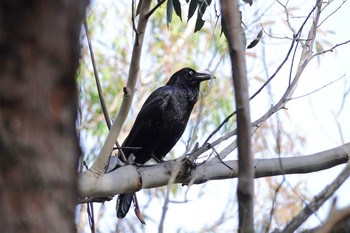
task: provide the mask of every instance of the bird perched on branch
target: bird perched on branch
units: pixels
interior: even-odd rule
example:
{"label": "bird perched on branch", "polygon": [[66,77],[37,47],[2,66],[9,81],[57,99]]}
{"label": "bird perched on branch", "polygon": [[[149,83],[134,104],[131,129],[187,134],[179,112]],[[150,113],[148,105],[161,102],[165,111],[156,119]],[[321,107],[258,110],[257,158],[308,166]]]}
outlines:
{"label": "bird perched on branch", "polygon": [[[181,137],[185,129],[192,110],[198,98],[199,94],[200,82],[211,79],[212,75],[198,72],[190,68],[183,68],[172,75],[166,85],[158,88],[150,95],[143,105],[128,136],[122,144],[123,151],[127,159],[132,153],[135,157],[134,162],[137,164],[144,164],[153,157],[158,162],[162,160],[165,156],[173,147]],[[128,212],[135,193],[125,193],[119,195],[117,202],[117,218],[124,218]]]}

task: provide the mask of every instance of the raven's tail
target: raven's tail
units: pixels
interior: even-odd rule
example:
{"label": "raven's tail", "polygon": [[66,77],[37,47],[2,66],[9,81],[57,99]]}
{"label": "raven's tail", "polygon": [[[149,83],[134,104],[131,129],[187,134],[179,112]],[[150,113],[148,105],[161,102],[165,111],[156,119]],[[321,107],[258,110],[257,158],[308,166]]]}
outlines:
{"label": "raven's tail", "polygon": [[128,212],[130,208],[133,197],[135,193],[124,193],[119,195],[118,198],[116,206],[117,212],[117,217],[120,218],[124,218]]}

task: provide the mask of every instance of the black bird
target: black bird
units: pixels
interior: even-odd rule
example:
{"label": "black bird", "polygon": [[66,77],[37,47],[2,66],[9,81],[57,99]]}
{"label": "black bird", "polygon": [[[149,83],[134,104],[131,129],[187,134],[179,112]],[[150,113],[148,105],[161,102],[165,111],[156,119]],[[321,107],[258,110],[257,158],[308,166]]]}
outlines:
{"label": "black bird", "polygon": [[[194,105],[198,99],[200,83],[211,78],[211,74],[200,73],[190,68],[183,68],[172,75],[166,85],[158,88],[150,95],[143,105],[128,136],[123,143],[121,147],[127,147],[123,151],[127,159],[132,153],[135,157],[134,163],[143,164],[152,158],[161,162],[165,156],[173,147],[181,137],[186,127],[190,115]],[[134,193],[125,193],[119,195],[117,202],[117,218],[124,218],[129,210],[133,197]]]}

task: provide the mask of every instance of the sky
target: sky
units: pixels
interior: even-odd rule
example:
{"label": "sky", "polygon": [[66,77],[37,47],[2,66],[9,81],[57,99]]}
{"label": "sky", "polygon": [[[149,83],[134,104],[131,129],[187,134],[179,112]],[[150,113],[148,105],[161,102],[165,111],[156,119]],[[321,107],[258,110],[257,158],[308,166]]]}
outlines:
{"label": "sky", "polygon": [[[289,120],[283,122],[286,128],[292,131],[296,130],[305,138],[305,142],[300,147],[299,154],[289,156],[307,155],[339,146],[350,141],[350,98],[346,99],[342,108],[343,96],[344,92],[350,88],[350,65],[349,61],[350,43],[323,55],[319,60],[315,58],[305,70],[293,97],[306,96],[292,100],[286,105]],[[210,225],[219,219],[223,211],[227,208],[238,210],[233,200],[236,200],[236,179],[231,180],[211,181],[203,185],[195,185],[189,188],[185,187],[178,187],[187,193],[187,203],[171,203],[168,208],[165,224],[165,232],[176,232],[180,228],[184,232],[196,232],[205,225]],[[332,14],[343,1],[335,0],[326,10],[321,22],[325,19],[319,30],[319,39],[324,49],[346,41],[350,39],[350,28],[348,24],[350,20],[350,3],[345,1],[344,5],[336,12]],[[278,19],[275,25],[281,28],[278,34],[273,35],[277,37],[291,37],[291,32],[283,27],[284,21],[280,17],[283,10],[276,1],[255,1],[252,7],[244,6],[243,21],[248,23],[256,12],[267,12],[259,21],[264,22]],[[343,165],[320,172],[308,174],[287,176],[287,180],[292,184],[302,182],[304,186],[308,188],[309,197],[314,196],[336,177],[344,166]],[[251,107],[252,121],[260,117],[268,108],[271,103],[276,103],[279,99],[284,90],[289,72],[289,65],[272,81],[271,88],[273,95],[272,100],[265,90],[265,99],[251,101]],[[271,41],[265,33],[261,43],[266,43],[265,55],[272,67],[276,67],[285,55],[285,47],[289,44],[281,43],[281,49],[276,49],[279,42]],[[290,5],[292,25],[297,29],[300,25],[310,10],[314,1],[292,1]],[[162,199],[152,201],[146,212],[152,216],[153,220],[147,221],[147,225],[142,228],[145,232],[157,232],[158,226],[163,204]],[[104,232],[113,231],[116,222],[115,213],[115,201],[105,203],[106,215],[101,221],[101,225]],[[350,181],[348,180],[336,193],[339,207],[350,206],[349,197]],[[254,58],[247,56],[247,67],[252,76],[261,71],[252,69],[257,63]],[[236,227],[235,221],[230,220],[221,228],[220,232],[229,232]],[[318,218],[313,216],[306,223],[307,227],[317,226],[320,222]],[[327,216],[329,209],[329,203],[318,212],[318,216],[323,219]],[[148,202],[148,197],[139,192],[138,197],[140,203]],[[262,49],[259,43],[251,52],[262,55]],[[184,194],[179,194],[175,200],[184,201]],[[257,89],[258,85],[252,85],[250,90],[251,94]],[[237,220],[237,212],[231,210],[230,214]],[[256,198],[259,203],[264,202],[258,199],[262,194],[256,192]],[[258,181],[255,188],[260,191],[261,185]],[[95,2],[92,4],[111,4],[107,1],[103,3]],[[132,209],[129,213],[128,218],[133,218]],[[255,23],[253,27],[258,27],[260,23]],[[342,130],[340,134],[337,122]],[[261,219],[261,215],[257,212],[257,217]],[[271,204],[271,203],[267,203],[267,210]],[[336,116],[341,108],[341,114]],[[305,95],[316,90],[313,94]],[[327,20],[326,15],[331,15]],[[272,73],[273,68],[268,72]],[[200,198],[197,193],[201,193]]]}

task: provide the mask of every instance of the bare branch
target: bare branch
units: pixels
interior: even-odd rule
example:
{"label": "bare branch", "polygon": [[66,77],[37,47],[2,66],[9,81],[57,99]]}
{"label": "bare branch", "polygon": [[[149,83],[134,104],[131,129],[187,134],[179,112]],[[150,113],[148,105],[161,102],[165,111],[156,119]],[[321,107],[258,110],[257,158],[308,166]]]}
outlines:
{"label": "bare branch", "polygon": [[[100,102],[103,113],[108,129],[110,130],[111,126],[111,122],[106,105],[104,99],[102,91],[102,89],[98,73],[94,56],[94,54],[90,37],[87,22],[85,17],[84,22],[84,26],[88,43],[92,64],[94,72],[95,80],[99,97]],[[122,156],[124,159],[125,162],[126,160],[125,156],[122,150],[121,151]],[[116,144],[119,149],[120,147],[120,145],[118,141],[116,139]]]}
{"label": "bare branch", "polygon": [[[322,22],[318,25],[318,27],[322,27],[320,26],[327,20],[341,8],[347,1],[348,0],[343,0],[343,2],[334,10],[326,17],[324,18]],[[321,10],[323,10],[333,2],[331,1],[327,2],[326,1],[326,6]]]}
{"label": "bare branch", "polygon": [[238,1],[224,0],[220,0],[223,23],[223,31],[228,41],[230,58],[231,58],[232,77],[235,93],[235,97],[237,109],[237,136],[239,167],[237,193],[239,209],[239,232],[254,232],[254,203],[253,199],[254,195],[254,173],[251,152],[250,114],[247,75],[246,71],[245,48],[243,38],[244,32],[241,23],[240,12],[238,8]]}
{"label": "bare branch", "polygon": [[290,17],[289,10],[287,4],[288,6],[289,1],[288,0],[286,4],[284,4],[277,0],[277,3],[280,4],[283,8],[285,12],[286,16],[286,21],[289,28],[293,33],[294,34],[296,34],[295,31],[291,25],[290,21]]}
{"label": "bare branch", "polygon": [[286,233],[293,232],[310,216],[324,204],[324,202],[328,200],[350,175],[350,164],[349,161],[345,167],[334,181],[328,185],[316,196],[314,198],[299,214],[292,219],[283,230],[282,233]]}
{"label": "bare branch", "polygon": [[[251,124],[252,131],[257,128],[263,123],[272,115],[278,111],[285,108],[286,103],[290,100],[297,86],[303,72],[305,68],[309,62],[312,58],[312,51],[309,47],[313,45],[315,39],[316,27],[319,17],[314,16],[313,24],[309,32],[309,34],[301,55],[299,66],[293,80],[290,84],[278,103],[273,106],[262,116]],[[294,40],[285,59],[275,72],[269,79],[251,98],[251,99],[255,97],[267,84],[277,73],[287,59],[290,54],[291,50],[292,51]],[[210,144],[213,146],[215,146],[221,142],[237,134],[237,129],[235,129]],[[318,0],[318,4],[310,11],[313,12],[316,10],[316,15],[320,15],[320,5],[322,2]],[[306,22],[310,18],[311,14],[310,13],[299,30],[297,34],[299,35],[302,29]],[[205,145],[198,149],[205,150]]]}
{"label": "bare branch", "polygon": [[314,93],[321,90],[322,89],[340,80],[341,79],[342,79],[346,76],[344,75],[339,78],[326,84],[321,87],[317,88],[317,89],[305,94],[299,96],[293,97],[289,100],[294,100],[296,99],[305,97]]}
{"label": "bare branch", "polygon": [[264,232],[269,232],[270,230],[271,225],[275,210],[276,202],[277,204],[277,199],[279,192],[279,191],[282,187],[283,184],[286,180],[284,175],[283,173],[283,178],[279,185],[275,188],[274,195],[272,202],[272,206],[271,206],[269,218],[266,223],[264,227]]}
{"label": "bare branch", "polygon": [[102,89],[96,65],[95,60],[94,54],[90,37],[90,35],[87,23],[86,18],[85,18],[83,23],[84,25],[86,36],[90,53],[95,79],[96,84],[100,102],[103,114],[107,125],[110,130],[111,124],[111,123],[107,108],[106,106],[102,92]]}
{"label": "bare branch", "polygon": [[315,53],[311,58],[313,58],[322,54],[330,52],[333,52],[334,49],[338,47],[349,43],[350,41],[350,40],[347,40],[347,41],[337,44],[331,48],[320,52],[319,53]]}
{"label": "bare branch", "polygon": [[[137,28],[135,24],[135,20],[137,12],[136,14],[135,11],[135,0],[132,0],[131,15],[132,27],[135,33],[136,38],[134,39],[137,40],[138,40],[138,34],[139,34],[137,30]],[[141,4],[140,2],[139,4]]]}
{"label": "bare branch", "polygon": [[[107,108],[105,102],[102,91],[102,89],[99,76],[98,75],[94,54],[90,37],[90,35],[86,18],[85,18],[83,22],[83,23],[85,30],[87,40],[91,58],[95,79],[97,89],[100,102],[102,110],[108,129],[112,128],[111,127],[111,123]],[[92,233],[95,233],[95,220],[94,215],[93,204],[94,203],[91,202],[87,203],[87,210],[90,228]],[[119,146],[118,142],[116,142],[118,146],[119,148]]]}
{"label": "bare branch", "polygon": [[339,108],[339,110],[338,110],[336,115],[339,116],[342,111],[343,111],[345,104],[347,98],[350,93],[350,86],[349,88],[345,79],[344,86],[344,91],[341,103],[341,106]]}
{"label": "bare branch", "polygon": [[164,225],[165,217],[167,212],[171,187],[174,183],[176,179],[176,178],[181,171],[182,167],[183,168],[181,159],[177,159],[179,160],[176,160],[176,163],[172,172],[170,178],[168,182],[166,196],[164,201],[162,214],[158,229],[158,233],[163,233],[164,231]]}
{"label": "bare branch", "polygon": [[[250,98],[250,100],[254,99],[274,78],[279,72],[283,67],[288,60],[291,53],[292,52],[296,42],[300,41],[300,39],[301,33],[306,23],[309,19],[310,18],[312,13],[315,9],[317,7],[314,7],[306,18],[296,34],[293,37],[292,42],[288,51],[284,59],[281,64],[280,64],[272,75]],[[226,124],[230,118],[236,114],[236,111],[235,111],[228,116],[227,116],[221,124],[209,135],[204,144],[208,142],[212,136],[220,130],[224,124]],[[229,134],[226,136],[230,137],[236,134],[236,130],[234,130],[234,134]],[[283,108],[285,104],[284,104],[279,107],[278,108],[277,106],[278,110]],[[292,89],[286,89],[286,94],[287,92]],[[298,75],[297,77],[296,75],[295,79],[299,79]],[[302,72],[300,72],[299,75],[300,76]],[[275,112],[270,113],[268,114],[272,114]],[[281,104],[281,102],[278,103]]]}
{"label": "bare branch", "polygon": [[236,111],[234,111],[234,112],[227,116],[221,123],[207,138],[204,143],[205,144],[209,142],[209,141],[212,137],[213,136],[228,122],[230,118],[236,114]]}
{"label": "bare branch", "polygon": [[335,230],[340,223],[347,218],[350,218],[350,207],[348,207],[340,209],[336,209],[336,199],[334,199],[331,210],[329,214],[329,216],[326,222],[323,227],[319,230],[318,229],[317,233],[325,233],[332,232],[332,230]]}
{"label": "bare branch", "polygon": [[[171,160],[160,164],[138,167],[132,165],[124,166],[113,171],[102,175],[97,181],[86,176],[79,176],[79,189],[81,198],[92,197],[101,197],[114,195],[127,192],[134,192],[143,189],[164,186],[168,184],[177,162],[176,160]],[[294,174],[300,174],[314,172],[327,169],[345,163],[349,160],[350,148],[350,142],[341,146],[329,150],[316,153],[311,155],[292,157],[269,159],[258,159],[254,160],[255,178],[271,176]],[[212,180],[216,180],[236,178],[238,173],[238,165],[237,161],[225,161],[226,165],[223,164],[219,161],[215,162],[209,162],[201,164],[197,164],[197,167],[189,172],[185,172],[187,169],[181,169],[174,183],[192,184],[197,184]],[[228,165],[231,169],[226,166]]]}
{"label": "bare branch", "polygon": [[158,1],[157,5],[150,10],[146,15],[146,19],[148,19],[155,11],[157,9],[167,0],[161,0],[159,1]]}
{"label": "bare branch", "polygon": [[132,101],[136,84],[139,68],[141,53],[145,31],[147,23],[147,19],[145,16],[149,10],[151,1],[149,0],[143,0],[142,3],[137,29],[138,34],[135,38],[128,78],[127,85],[124,89],[124,95],[120,109],[112,127],[100,152],[97,158],[94,162],[89,171],[93,176],[98,177],[103,173],[104,166],[106,165],[109,156],[112,150],[114,143],[116,142],[123,124],[128,114]]}

